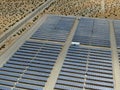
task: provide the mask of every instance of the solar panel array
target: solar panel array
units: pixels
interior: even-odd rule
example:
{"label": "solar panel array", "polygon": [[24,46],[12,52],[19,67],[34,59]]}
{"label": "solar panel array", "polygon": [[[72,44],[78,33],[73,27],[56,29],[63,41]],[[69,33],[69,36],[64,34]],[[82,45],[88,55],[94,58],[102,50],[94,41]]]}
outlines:
{"label": "solar panel array", "polygon": [[[0,89],[5,90],[20,90],[24,89],[29,90],[43,90],[46,84],[49,80],[47,79],[54,73],[50,74],[52,70],[56,70],[55,68],[56,64],[60,64],[55,60],[60,60],[59,54],[65,55],[66,54],[60,51],[64,51],[63,48],[69,40],[66,38],[70,35],[73,36],[70,32],[75,25],[77,20],[75,17],[69,17],[49,15],[45,21],[43,23],[36,31],[14,54],[0,69]],[[112,62],[112,54],[110,42],[110,37],[109,24],[107,20],[103,19],[84,18],[80,18],[76,29],[71,42],[79,42],[80,44],[81,45],[76,45],[72,43],[72,44],[68,45],[68,50],[66,55],[61,69],[54,88],[56,90],[114,90],[114,86]],[[118,49],[120,45],[119,40],[120,21],[115,20],[114,23],[115,34],[116,34],[117,45]],[[120,58],[120,54],[119,52],[119,56]],[[93,47],[88,47],[91,46]]]}
{"label": "solar panel array", "polygon": [[36,90],[43,90],[43,88],[45,85],[45,84],[54,65],[61,50],[62,45],[47,43],[41,43],[30,41],[26,41],[19,49],[10,59],[1,69],[0,67],[0,89],[3,88],[5,89],[3,90],[10,90],[10,88],[19,88],[21,90],[21,89]]}
{"label": "solar panel array", "polygon": [[84,18],[83,18],[81,18],[79,22],[79,24],[73,39],[73,42],[80,42],[80,44],[87,45],[97,46],[104,47],[110,47],[110,43],[109,32],[109,25],[107,20],[101,19]]}
{"label": "solar panel array", "polygon": [[69,18],[71,17],[68,18],[56,16],[49,16],[47,19],[42,25],[33,35],[31,38],[34,39],[46,40],[51,41],[65,42],[67,37],[68,36],[71,29],[74,23],[75,19],[76,18]]}
{"label": "solar panel array", "polygon": [[115,33],[116,40],[117,48],[119,48],[120,50],[120,21],[118,20],[114,20],[113,22]]}
{"label": "solar panel array", "polygon": [[78,45],[71,45],[69,49],[63,65],[60,73],[56,84],[55,89],[62,90],[83,90],[83,88],[91,90],[113,90],[113,81],[112,68],[112,64],[111,51],[107,50],[97,49],[93,49],[82,47]]}

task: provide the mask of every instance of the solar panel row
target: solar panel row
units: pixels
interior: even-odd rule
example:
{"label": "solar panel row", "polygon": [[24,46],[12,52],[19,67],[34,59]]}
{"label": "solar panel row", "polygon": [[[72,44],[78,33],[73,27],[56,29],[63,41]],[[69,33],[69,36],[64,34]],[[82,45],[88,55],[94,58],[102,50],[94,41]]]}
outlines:
{"label": "solar panel row", "polygon": [[60,73],[56,84],[55,89],[62,90],[82,90],[83,88],[91,90],[113,90],[113,83],[112,66],[111,51],[107,50],[97,49],[92,49],[84,47],[83,47],[76,45],[71,45],[69,49],[63,65]]}
{"label": "solar panel row", "polygon": [[81,18],[79,22],[79,24],[73,39],[73,42],[80,42],[82,44],[95,46],[110,47],[109,32],[109,25],[107,21],[108,20],[100,19],[95,19],[85,18]]}
{"label": "solar panel row", "polygon": [[0,88],[5,88],[8,90],[12,90],[7,88],[17,88],[21,89],[38,90],[42,90],[45,85],[45,84],[54,65],[56,60],[57,60],[58,54],[60,53],[62,45],[47,43],[41,43],[30,41],[26,41],[19,49],[1,69],[0,67]]}

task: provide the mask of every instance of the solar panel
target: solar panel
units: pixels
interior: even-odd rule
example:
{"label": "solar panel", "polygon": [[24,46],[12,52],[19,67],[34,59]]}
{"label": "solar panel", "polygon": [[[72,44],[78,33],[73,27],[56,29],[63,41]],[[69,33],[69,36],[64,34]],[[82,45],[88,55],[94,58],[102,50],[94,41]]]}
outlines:
{"label": "solar panel", "polygon": [[30,89],[43,90],[43,86],[44,87],[47,80],[55,63],[56,59],[57,61],[58,54],[59,54],[62,47],[62,45],[49,43],[41,43],[33,41],[26,41],[15,53],[7,62],[1,69],[0,67],[0,85],[5,86],[0,88],[12,88],[14,87],[20,89]]}
{"label": "solar panel", "polygon": [[70,18],[60,17],[56,18],[55,16],[54,20],[52,16],[49,16],[46,21],[41,25],[43,26],[39,26],[41,27],[33,34],[31,38],[34,39],[44,40],[53,41],[61,42],[65,42],[68,35],[74,23],[75,19],[76,18]]}
{"label": "solar panel", "polygon": [[115,36],[116,40],[117,48],[120,49],[120,21],[118,20],[114,20],[113,23],[115,32]]}
{"label": "solar panel", "polygon": [[4,86],[0,86],[0,89],[3,90],[11,90],[11,88],[9,87]]}
{"label": "solar panel", "polygon": [[108,20],[100,19],[95,19],[85,18],[81,18],[79,21],[79,23],[76,31],[72,41],[75,42],[80,42],[80,44],[87,45],[97,46],[104,47],[110,47],[109,32],[109,25],[107,21]]}
{"label": "solar panel", "polygon": [[67,55],[64,61],[64,63],[61,70],[57,81],[55,87],[55,89],[62,90],[79,90],[79,89],[83,90],[84,87],[84,89],[97,90],[113,90],[114,86],[113,85],[113,77],[112,72],[113,74],[112,67],[112,63],[111,52],[110,50],[96,49],[92,49],[77,45],[71,45],[69,48]]}

